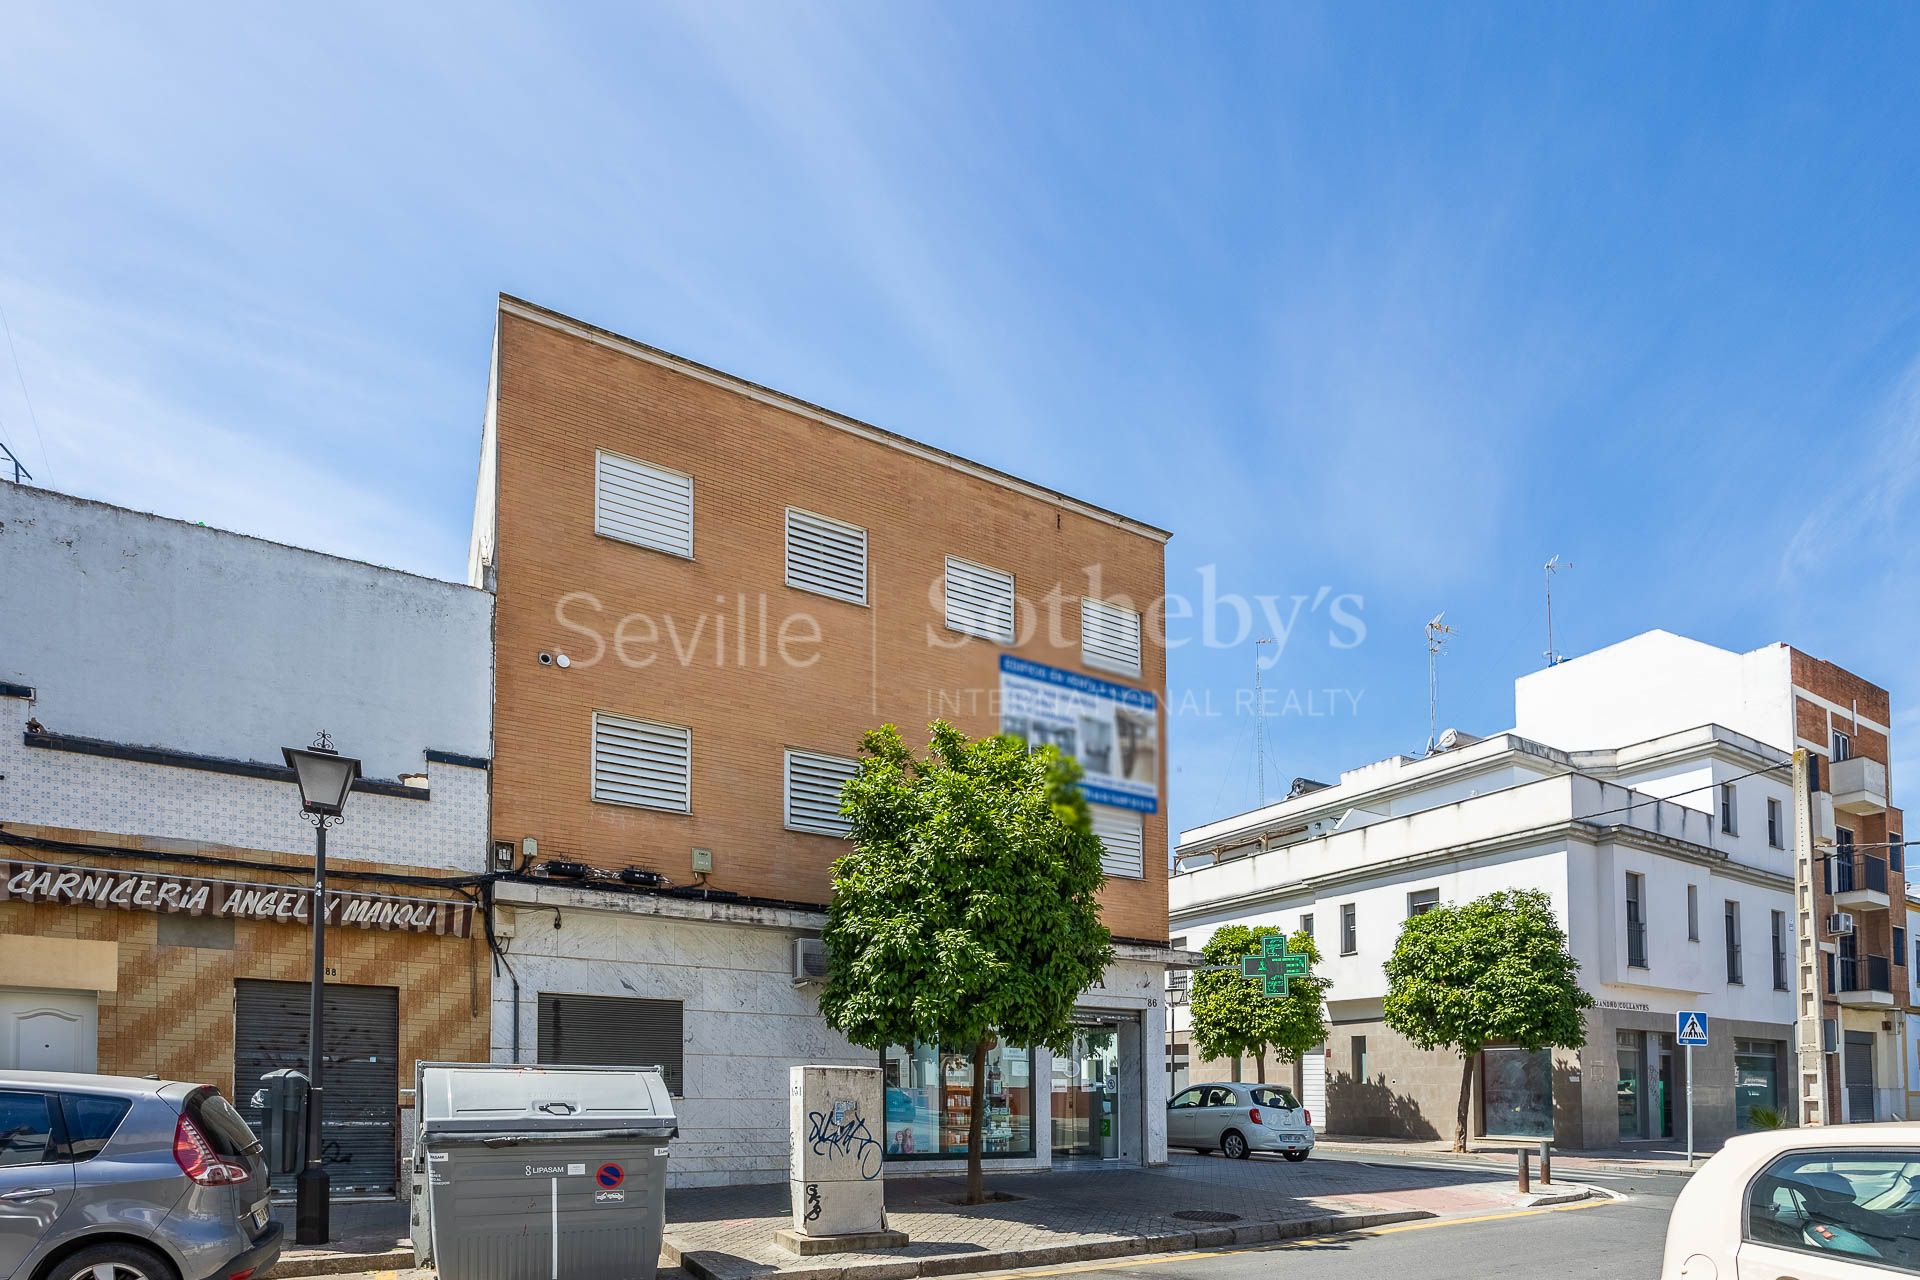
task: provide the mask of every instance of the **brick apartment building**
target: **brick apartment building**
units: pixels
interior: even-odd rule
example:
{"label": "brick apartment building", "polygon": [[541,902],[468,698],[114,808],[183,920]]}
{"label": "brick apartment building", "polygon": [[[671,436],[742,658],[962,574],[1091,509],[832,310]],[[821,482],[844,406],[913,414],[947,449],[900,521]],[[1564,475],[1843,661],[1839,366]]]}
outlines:
{"label": "brick apartment building", "polygon": [[673,1173],[680,1184],[784,1178],[787,1066],[800,1062],[883,1065],[888,1073],[887,1158],[939,1166],[965,1150],[948,1117],[965,1111],[963,1078],[939,1045],[900,1046],[881,1056],[848,1045],[818,1016],[818,942],[833,860],[846,849],[836,797],[866,729],[892,721],[915,743],[936,716],[973,735],[1004,731],[1061,744],[1081,760],[1109,864],[1102,904],[1120,959],[1082,1002],[1083,1025],[1070,1055],[1001,1044],[991,1060],[987,1155],[1012,1167],[1046,1167],[1057,1159],[1164,1160],[1161,978],[1167,947],[1163,644],[1153,603],[1164,593],[1164,531],[513,298],[500,300],[470,573],[496,594],[496,690],[492,822],[502,958],[494,980],[496,1060],[609,1060],[663,1064],[681,1116]]}

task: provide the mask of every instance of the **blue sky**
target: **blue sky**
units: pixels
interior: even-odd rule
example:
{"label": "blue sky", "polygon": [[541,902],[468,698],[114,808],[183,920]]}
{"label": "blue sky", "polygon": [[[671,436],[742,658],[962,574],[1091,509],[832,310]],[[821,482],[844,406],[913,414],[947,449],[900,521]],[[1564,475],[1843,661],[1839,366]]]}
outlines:
{"label": "blue sky", "polygon": [[[0,349],[0,436],[52,487],[443,576],[462,576],[494,294],[509,291],[1171,528],[1169,589],[1197,595],[1208,564],[1222,590],[1308,599],[1266,682],[1282,698],[1268,724],[1271,792],[1426,740],[1425,620],[1443,608],[1459,630],[1442,665],[1441,722],[1483,732],[1511,724],[1511,684],[1545,649],[1541,562],[1571,559],[1556,595],[1559,648],[1576,654],[1656,625],[1741,650],[1784,639],[1894,688],[1898,790],[1920,753],[1920,88],[1920,9],[1905,6],[693,5],[523,8],[340,5],[290,10],[9,4],[0,45],[0,290],[27,390]],[[1174,653],[1171,696],[1223,712],[1174,718],[1172,806],[1176,829],[1252,803],[1251,721],[1231,711],[1255,661],[1252,645]],[[1327,598],[1360,596],[1364,642],[1329,644]]]}

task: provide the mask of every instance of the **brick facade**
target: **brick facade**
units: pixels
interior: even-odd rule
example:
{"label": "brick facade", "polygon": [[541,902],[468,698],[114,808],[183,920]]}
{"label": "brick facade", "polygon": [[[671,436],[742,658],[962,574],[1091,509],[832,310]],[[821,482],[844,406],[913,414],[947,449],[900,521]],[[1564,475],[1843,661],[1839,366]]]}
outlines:
{"label": "brick facade", "polygon": [[[1884,807],[1872,812],[1834,812],[1834,827],[1852,832],[1857,865],[1872,859],[1886,864],[1887,908],[1847,907],[1855,922],[1853,945],[1862,965],[1879,956],[1889,960],[1890,1009],[1845,1008],[1831,989],[1824,956],[1819,976],[1823,1017],[1835,1020],[1841,1032],[1867,1032],[1875,1038],[1872,1072],[1877,1101],[1875,1115],[1851,1115],[1854,1120],[1885,1118],[1884,1112],[1900,1113],[1884,1099],[1896,1092],[1903,1107],[1908,1088],[1903,1037],[1883,1034],[1914,1010],[1907,967],[1913,962],[1912,939],[1896,940],[1895,929],[1904,932],[1908,917],[1905,865],[1895,866],[1889,847],[1891,836],[1904,834],[1903,814],[1898,808]],[[1832,790],[1832,737],[1836,730],[1849,736],[1850,758],[1873,760],[1887,768],[1887,797],[1892,795],[1890,743],[1890,696],[1888,691],[1838,666],[1793,649],[1790,664],[1793,686],[1794,731],[1801,744],[1817,757],[1821,790]],[[1823,833],[1816,840],[1815,918],[1822,947],[1839,947],[1825,932],[1825,922],[1838,909],[1829,876],[1820,874],[1821,858],[1830,853]],[[1827,1115],[1842,1116],[1843,1056],[1829,1059]]]}
{"label": "brick facade", "polygon": [[[783,827],[784,748],[853,757],[865,729],[891,721],[918,747],[930,720],[942,716],[973,736],[997,731],[998,658],[1005,652],[1146,689],[1160,698],[1158,789],[1165,798],[1164,648],[1155,604],[1164,592],[1164,534],[531,307],[503,302],[497,345],[495,420],[496,741],[492,823],[495,840],[538,839],[540,854],[608,868],[642,867],[688,883],[694,847],[712,850],[711,887],[757,898],[819,905],[828,897],[828,868],[845,843]],[[598,709],[692,729],[691,813],[668,813],[591,799],[591,719]],[[595,534],[595,450],[612,451],[693,477],[694,551],[690,560]],[[867,530],[869,602],[865,607],[784,586],[784,519],[790,505]],[[1014,574],[1022,633],[1010,648],[943,630],[941,583],[947,554]],[[1165,805],[1144,820],[1145,878],[1110,881],[1103,898],[1107,923],[1119,937],[1167,938]],[[1080,597],[1120,601],[1143,612],[1142,674],[1136,679],[1095,670],[1080,662]],[[541,665],[539,653],[567,654],[569,666]]]}

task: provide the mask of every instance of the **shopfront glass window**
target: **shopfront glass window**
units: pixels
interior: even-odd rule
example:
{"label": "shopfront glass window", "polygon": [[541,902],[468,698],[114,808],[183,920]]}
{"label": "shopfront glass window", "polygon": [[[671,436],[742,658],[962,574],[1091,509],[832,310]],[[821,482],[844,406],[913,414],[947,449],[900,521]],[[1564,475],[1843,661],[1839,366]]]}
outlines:
{"label": "shopfront glass window", "polygon": [[1533,1052],[1511,1047],[1486,1048],[1482,1054],[1484,1132],[1491,1137],[1552,1138],[1554,1134],[1552,1099],[1552,1060],[1550,1050]]}
{"label": "shopfront glass window", "polygon": [[1114,1027],[1085,1026],[1077,1028],[1067,1053],[1053,1055],[1051,1086],[1051,1145],[1055,1156],[1113,1159],[1118,1156],[1120,1132],[1120,1082],[1118,1033]]}
{"label": "shopfront glass window", "polygon": [[1777,1116],[1779,1108],[1778,1083],[1779,1043],[1741,1039],[1735,1043],[1736,1122],[1739,1129],[1746,1130],[1761,1127],[1753,1114],[1757,1110]]}
{"label": "shopfront glass window", "polygon": [[[971,1051],[917,1046],[888,1048],[882,1060],[886,1096],[886,1153],[888,1159],[947,1158],[966,1155],[973,1090]],[[1034,1124],[1033,1051],[1003,1044],[996,1039],[987,1052],[983,1152],[984,1157],[1032,1156]]]}

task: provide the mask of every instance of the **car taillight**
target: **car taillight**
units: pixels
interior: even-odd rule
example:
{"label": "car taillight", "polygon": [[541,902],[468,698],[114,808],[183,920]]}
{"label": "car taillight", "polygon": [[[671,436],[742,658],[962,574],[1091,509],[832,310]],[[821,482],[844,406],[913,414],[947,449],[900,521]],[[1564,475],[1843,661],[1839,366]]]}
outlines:
{"label": "car taillight", "polygon": [[177,1165],[190,1180],[201,1186],[226,1185],[247,1180],[250,1175],[249,1168],[220,1157],[200,1129],[183,1113],[176,1123],[173,1152]]}
{"label": "car taillight", "polygon": [[1249,1109],[1249,1116],[1251,1123],[1258,1125],[1262,1123],[1260,1110],[1256,1107]]}
{"label": "car taillight", "polygon": [[1303,1109],[1302,1112],[1304,1123],[1311,1128],[1312,1122],[1312,1116],[1310,1110]]}

